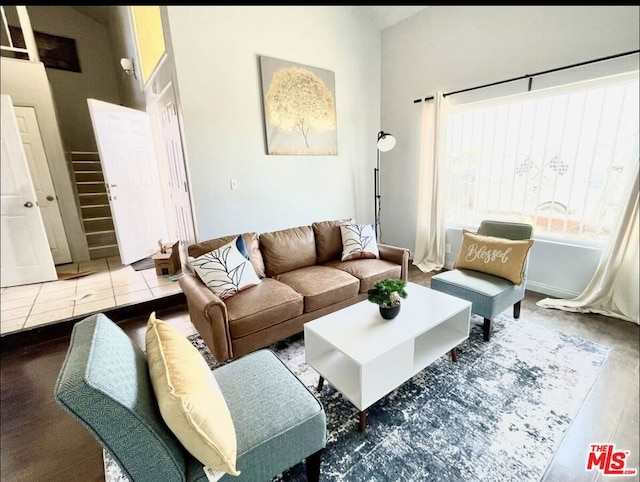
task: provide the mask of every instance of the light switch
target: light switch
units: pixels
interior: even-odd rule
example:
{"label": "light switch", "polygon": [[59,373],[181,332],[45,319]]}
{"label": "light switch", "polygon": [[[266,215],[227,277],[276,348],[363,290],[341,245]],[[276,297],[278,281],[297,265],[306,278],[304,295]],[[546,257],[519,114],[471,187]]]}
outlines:
{"label": "light switch", "polygon": [[231,190],[235,190],[238,189],[238,184],[237,179],[233,178],[231,178],[230,181],[230,186]]}

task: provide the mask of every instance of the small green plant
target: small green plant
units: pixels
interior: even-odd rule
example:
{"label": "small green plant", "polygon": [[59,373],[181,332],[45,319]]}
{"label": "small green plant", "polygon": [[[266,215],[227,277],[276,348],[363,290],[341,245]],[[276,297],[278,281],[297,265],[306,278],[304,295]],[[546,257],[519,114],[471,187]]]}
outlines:
{"label": "small green plant", "polygon": [[406,282],[400,279],[385,279],[375,283],[374,287],[368,291],[368,301],[387,308],[398,306],[403,298],[407,298],[408,294],[405,290]]}

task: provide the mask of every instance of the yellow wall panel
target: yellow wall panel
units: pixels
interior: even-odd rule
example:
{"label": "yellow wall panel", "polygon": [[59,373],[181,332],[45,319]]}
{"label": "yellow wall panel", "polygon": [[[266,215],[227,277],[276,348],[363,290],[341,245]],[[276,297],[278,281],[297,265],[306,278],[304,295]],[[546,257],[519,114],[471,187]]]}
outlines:
{"label": "yellow wall panel", "polygon": [[131,10],[134,24],[140,58],[141,74],[144,85],[162,57],[165,51],[165,47],[161,16],[159,6],[131,6]]}

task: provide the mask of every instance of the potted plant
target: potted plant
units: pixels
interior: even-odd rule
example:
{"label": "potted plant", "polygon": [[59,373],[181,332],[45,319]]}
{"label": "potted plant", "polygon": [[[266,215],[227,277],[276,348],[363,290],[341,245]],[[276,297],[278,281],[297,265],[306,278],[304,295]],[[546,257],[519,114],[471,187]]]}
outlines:
{"label": "potted plant", "polygon": [[368,301],[378,304],[381,316],[386,319],[393,319],[399,314],[402,299],[407,297],[407,292],[405,291],[406,281],[399,279],[386,279],[376,282],[373,288],[368,291]]}

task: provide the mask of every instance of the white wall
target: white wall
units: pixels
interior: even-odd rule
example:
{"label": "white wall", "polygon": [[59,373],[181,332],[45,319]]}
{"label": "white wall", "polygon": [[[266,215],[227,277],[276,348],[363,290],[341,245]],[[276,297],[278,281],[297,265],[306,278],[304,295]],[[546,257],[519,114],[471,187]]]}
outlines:
{"label": "white wall", "polygon": [[46,33],[75,39],[81,73],[49,68],[46,69],[56,105],[63,142],[67,151],[97,151],[95,139],[86,98],[94,98],[107,102],[120,104],[120,95],[116,81],[116,69],[108,29],[103,25],[66,6],[28,6],[28,11],[33,30]]}
{"label": "white wall", "polygon": [[[355,7],[321,6],[288,7],[272,6],[233,7],[229,6],[183,7],[170,5],[167,10],[184,126],[199,240],[247,231],[262,232],[307,224],[315,221],[351,217],[361,222],[373,222],[373,171],[376,156],[375,143],[380,117],[380,34],[371,21],[359,14]],[[260,54],[329,70],[335,72],[338,143],[339,156],[266,156],[259,60]],[[230,178],[238,179],[238,190],[230,190]]]}
{"label": "white wall", "polygon": [[133,35],[133,29],[129,6],[112,6],[109,11],[110,27],[110,38],[117,77],[118,88],[121,96],[123,105],[132,108],[140,110],[146,110],[146,101],[140,74],[135,77],[125,75],[119,63],[121,58],[128,58],[133,60],[136,71],[140,73],[140,67],[136,45],[136,41]]}
{"label": "white wall", "polygon": [[[394,150],[384,154],[382,161],[382,226],[386,242],[414,250],[417,207],[420,138],[419,133],[420,104],[412,101],[432,95],[435,91],[450,92],[638,49],[639,43],[639,6],[432,6],[382,32],[382,128],[394,134],[398,141]],[[554,296],[578,295],[586,285],[598,264],[600,250],[569,248],[539,240],[531,255],[529,288]],[[533,89],[560,82],[573,81],[583,78],[638,69],[638,55],[571,70],[534,80]],[[527,81],[519,81],[486,91],[477,91],[478,95],[502,95],[526,90]],[[453,243],[460,231],[448,230],[447,235]],[[452,245],[452,253],[446,257],[449,266],[458,251]]]}
{"label": "white wall", "polygon": [[[602,254],[602,249],[595,247],[580,246],[569,244],[563,244],[547,240],[535,239],[530,255],[529,261],[526,289],[556,297],[567,298],[575,297],[582,292],[594,274]],[[445,268],[452,269],[462,242],[462,228],[449,228],[446,232],[446,242],[450,247],[450,253],[446,254]]]}
{"label": "white wall", "polygon": [[68,242],[74,262],[89,261],[89,254],[83,229],[80,221],[79,210],[76,204],[57,119],[52,95],[43,64],[19,60],[9,59],[2,57],[0,64],[2,94],[10,95],[15,106],[29,106],[35,108],[46,154],[61,213]]}

